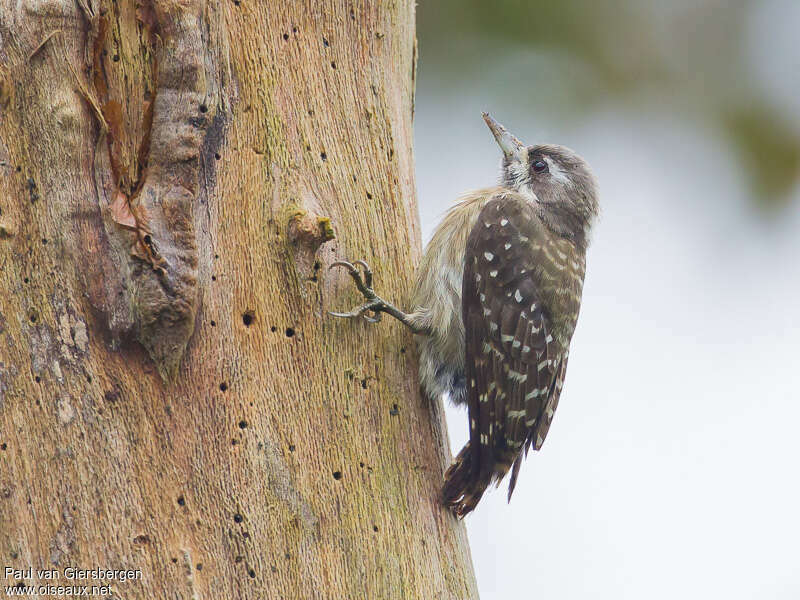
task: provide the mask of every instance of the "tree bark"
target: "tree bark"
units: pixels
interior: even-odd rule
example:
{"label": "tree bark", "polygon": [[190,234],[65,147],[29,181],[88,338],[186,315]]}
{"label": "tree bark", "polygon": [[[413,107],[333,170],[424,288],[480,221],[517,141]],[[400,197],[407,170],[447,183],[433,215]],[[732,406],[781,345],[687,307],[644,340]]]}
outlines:
{"label": "tree bark", "polygon": [[[69,581],[66,567],[140,570],[140,579],[108,580],[115,598],[477,598],[464,527],[436,503],[444,469],[450,458],[441,405],[424,401],[418,391],[414,342],[400,325],[333,320],[325,311],[349,308],[360,300],[346,273],[326,270],[338,258],[365,258],[373,265],[381,295],[403,304],[421,248],[413,179],[412,124],[415,57],[414,2],[204,0],[1,0],[0,16],[0,565],[34,570],[32,577],[0,571],[0,585],[103,584],[103,580]],[[35,569],[54,568],[62,579],[47,583]]]}

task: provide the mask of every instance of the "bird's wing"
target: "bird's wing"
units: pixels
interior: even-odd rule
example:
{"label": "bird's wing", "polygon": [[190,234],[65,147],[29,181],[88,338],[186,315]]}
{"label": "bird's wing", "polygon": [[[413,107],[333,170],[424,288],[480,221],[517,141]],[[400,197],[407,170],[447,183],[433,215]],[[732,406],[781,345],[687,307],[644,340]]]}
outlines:
{"label": "bird's wing", "polygon": [[[482,210],[468,240],[462,294],[462,307],[465,329],[467,394],[470,420],[470,444],[472,468],[479,482],[488,484],[493,477],[499,482],[511,466],[532,443],[537,450],[543,442],[557,402],[566,363],[565,350],[552,335],[550,319],[542,303],[541,292],[537,283],[542,277],[542,261],[548,259],[542,250],[544,244],[543,227],[532,206],[523,199],[513,195],[507,195],[491,201]],[[516,480],[518,461],[510,483],[509,498]]]}

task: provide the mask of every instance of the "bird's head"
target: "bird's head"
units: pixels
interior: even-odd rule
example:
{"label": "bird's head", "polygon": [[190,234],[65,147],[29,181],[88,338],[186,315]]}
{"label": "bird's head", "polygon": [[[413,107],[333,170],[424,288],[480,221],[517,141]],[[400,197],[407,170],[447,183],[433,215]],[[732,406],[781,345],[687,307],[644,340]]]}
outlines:
{"label": "bird's head", "polygon": [[486,112],[483,117],[504,154],[502,165],[502,185],[522,194],[541,207],[543,216],[554,229],[566,234],[586,234],[598,212],[597,192],[595,179],[587,163],[576,153],[565,147],[551,144],[526,146]]}

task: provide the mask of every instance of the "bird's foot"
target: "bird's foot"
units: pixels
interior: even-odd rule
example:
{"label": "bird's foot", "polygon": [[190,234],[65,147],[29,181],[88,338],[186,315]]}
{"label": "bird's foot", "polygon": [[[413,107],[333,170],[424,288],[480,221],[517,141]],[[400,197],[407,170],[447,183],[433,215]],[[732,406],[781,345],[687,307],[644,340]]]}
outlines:
{"label": "bird's foot", "polygon": [[[364,260],[357,260],[352,263],[345,261],[335,261],[329,268],[339,267],[347,269],[357,288],[367,302],[346,313],[328,311],[330,315],[335,317],[352,319],[362,317],[370,323],[376,323],[382,320],[382,314],[390,305],[375,294],[372,287],[373,277],[372,270]],[[363,277],[361,272],[358,267],[363,270]],[[374,315],[370,317],[370,311]]]}
{"label": "bird's foot", "polygon": [[357,260],[352,263],[345,261],[338,261],[331,264],[329,268],[338,267],[345,268],[355,283],[358,289],[365,298],[366,302],[347,313],[329,312],[330,316],[352,319],[362,317],[368,322],[373,323],[381,321],[382,313],[386,313],[395,318],[408,327],[414,334],[430,334],[429,329],[425,326],[420,325],[417,321],[414,314],[407,314],[388,302],[377,296],[372,287],[373,274],[368,264],[362,260]]}

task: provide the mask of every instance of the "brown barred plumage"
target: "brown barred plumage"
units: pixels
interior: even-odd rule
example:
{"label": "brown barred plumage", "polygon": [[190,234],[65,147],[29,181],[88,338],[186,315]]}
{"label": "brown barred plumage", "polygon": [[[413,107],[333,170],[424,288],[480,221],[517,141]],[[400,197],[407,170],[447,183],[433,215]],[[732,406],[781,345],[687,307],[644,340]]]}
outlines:
{"label": "brown barred plumage", "polygon": [[491,481],[499,482],[513,465],[508,497],[513,493],[520,462],[531,446],[538,451],[546,437],[563,384],[570,340],[577,320],[584,272],[584,261],[574,241],[551,232],[542,222],[534,206],[517,193],[503,192],[490,201],[481,212],[467,242],[462,298],[462,312],[465,331],[466,391],[470,422],[470,442],[446,475],[443,497],[461,516],[472,510]]}
{"label": "brown barred plumage", "polygon": [[369,302],[355,311],[337,316],[357,317],[369,311],[390,313],[420,335],[420,380],[428,395],[435,400],[445,393],[456,403],[467,402],[470,438],[445,475],[442,499],[460,518],[474,509],[488,485],[501,480],[511,470],[508,497],[510,501],[522,459],[531,447],[539,451],[547,435],[564,382],[571,338],[578,318],[584,275],[588,231],[597,213],[595,180],[585,162],[573,152],[555,144],[526,147],[488,115],[483,115],[504,153],[502,185],[473,193],[451,209],[432,237],[419,267],[414,293],[415,311],[407,315],[376,296],[371,288],[371,274],[367,269],[364,282],[355,266],[344,263]]}

